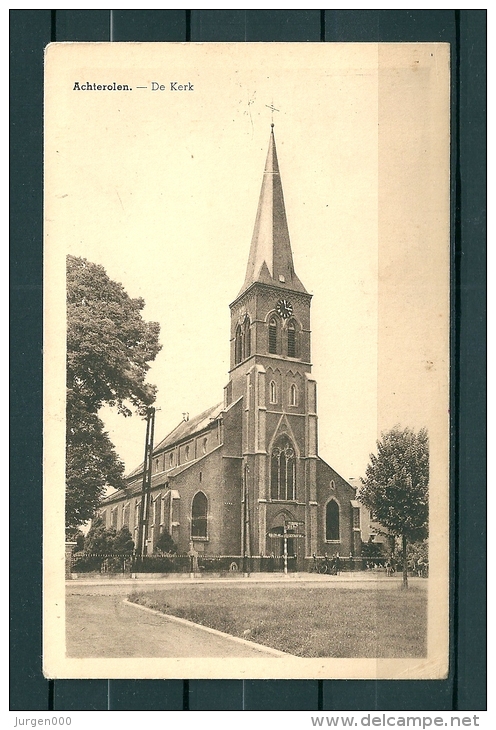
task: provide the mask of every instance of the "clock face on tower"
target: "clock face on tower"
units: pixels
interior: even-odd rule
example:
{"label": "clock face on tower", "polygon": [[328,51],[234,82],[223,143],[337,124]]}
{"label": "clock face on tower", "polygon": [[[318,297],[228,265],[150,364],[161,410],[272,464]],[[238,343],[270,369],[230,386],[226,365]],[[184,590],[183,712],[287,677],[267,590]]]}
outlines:
{"label": "clock face on tower", "polygon": [[280,299],[277,303],[275,308],[277,313],[280,316],[285,319],[289,318],[293,313],[293,307],[290,301],[286,299]]}

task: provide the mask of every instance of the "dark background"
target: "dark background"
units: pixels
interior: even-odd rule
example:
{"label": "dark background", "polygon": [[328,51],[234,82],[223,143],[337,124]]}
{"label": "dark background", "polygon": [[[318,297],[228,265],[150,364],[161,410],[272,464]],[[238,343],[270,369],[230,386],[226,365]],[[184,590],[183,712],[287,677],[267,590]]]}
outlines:
{"label": "dark background", "polygon": [[[112,10],[10,10],[11,189],[10,248],[11,343],[10,410],[11,660],[10,710],[325,710],[428,710],[486,710],[486,10]],[[446,681],[355,681],[85,680],[44,680],[41,671],[42,494],[42,148],[43,48],[51,41],[109,41],[111,32],[113,41],[247,41],[395,42],[436,41],[451,43],[452,75],[452,349],[451,559],[452,575],[450,676]]]}

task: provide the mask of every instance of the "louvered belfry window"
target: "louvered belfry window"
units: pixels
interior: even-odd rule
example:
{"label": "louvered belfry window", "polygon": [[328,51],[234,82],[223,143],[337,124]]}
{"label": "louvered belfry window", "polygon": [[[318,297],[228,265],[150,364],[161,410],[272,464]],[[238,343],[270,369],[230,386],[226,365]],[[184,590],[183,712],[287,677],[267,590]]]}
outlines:
{"label": "louvered belfry window", "polygon": [[268,339],[269,353],[273,354],[277,354],[277,321],[274,317],[269,320]]}
{"label": "louvered belfry window", "polygon": [[236,329],[235,338],[235,364],[239,364],[241,362],[243,355],[243,336],[242,329],[239,324]]}
{"label": "louvered belfry window", "polygon": [[288,357],[293,357],[293,358],[297,357],[296,340],[296,328],[295,323],[291,321],[288,325],[287,334],[287,351]]}
{"label": "louvered belfry window", "polygon": [[244,322],[244,354],[243,352],[244,359],[249,358],[251,354],[251,331],[250,320],[247,315]]}

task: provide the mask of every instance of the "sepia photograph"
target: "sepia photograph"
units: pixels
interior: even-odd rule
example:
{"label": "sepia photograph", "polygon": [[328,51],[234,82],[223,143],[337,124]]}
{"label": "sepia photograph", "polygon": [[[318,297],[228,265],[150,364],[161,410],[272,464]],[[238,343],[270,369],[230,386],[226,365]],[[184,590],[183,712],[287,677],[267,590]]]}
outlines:
{"label": "sepia photograph", "polygon": [[45,53],[44,300],[44,674],[50,678],[444,679],[449,670],[450,90],[449,44],[436,43],[52,43]]}

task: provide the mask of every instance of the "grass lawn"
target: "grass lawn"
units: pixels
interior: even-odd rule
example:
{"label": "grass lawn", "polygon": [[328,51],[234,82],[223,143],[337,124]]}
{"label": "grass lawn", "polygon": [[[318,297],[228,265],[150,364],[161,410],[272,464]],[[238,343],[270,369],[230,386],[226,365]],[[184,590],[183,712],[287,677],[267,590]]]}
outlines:
{"label": "grass lawn", "polygon": [[396,581],[390,589],[358,588],[330,586],[287,585],[175,585],[160,590],[136,592],[129,596],[130,601],[247,639],[302,657],[426,657],[427,609],[427,592],[421,587],[412,587],[407,591],[401,591]]}

